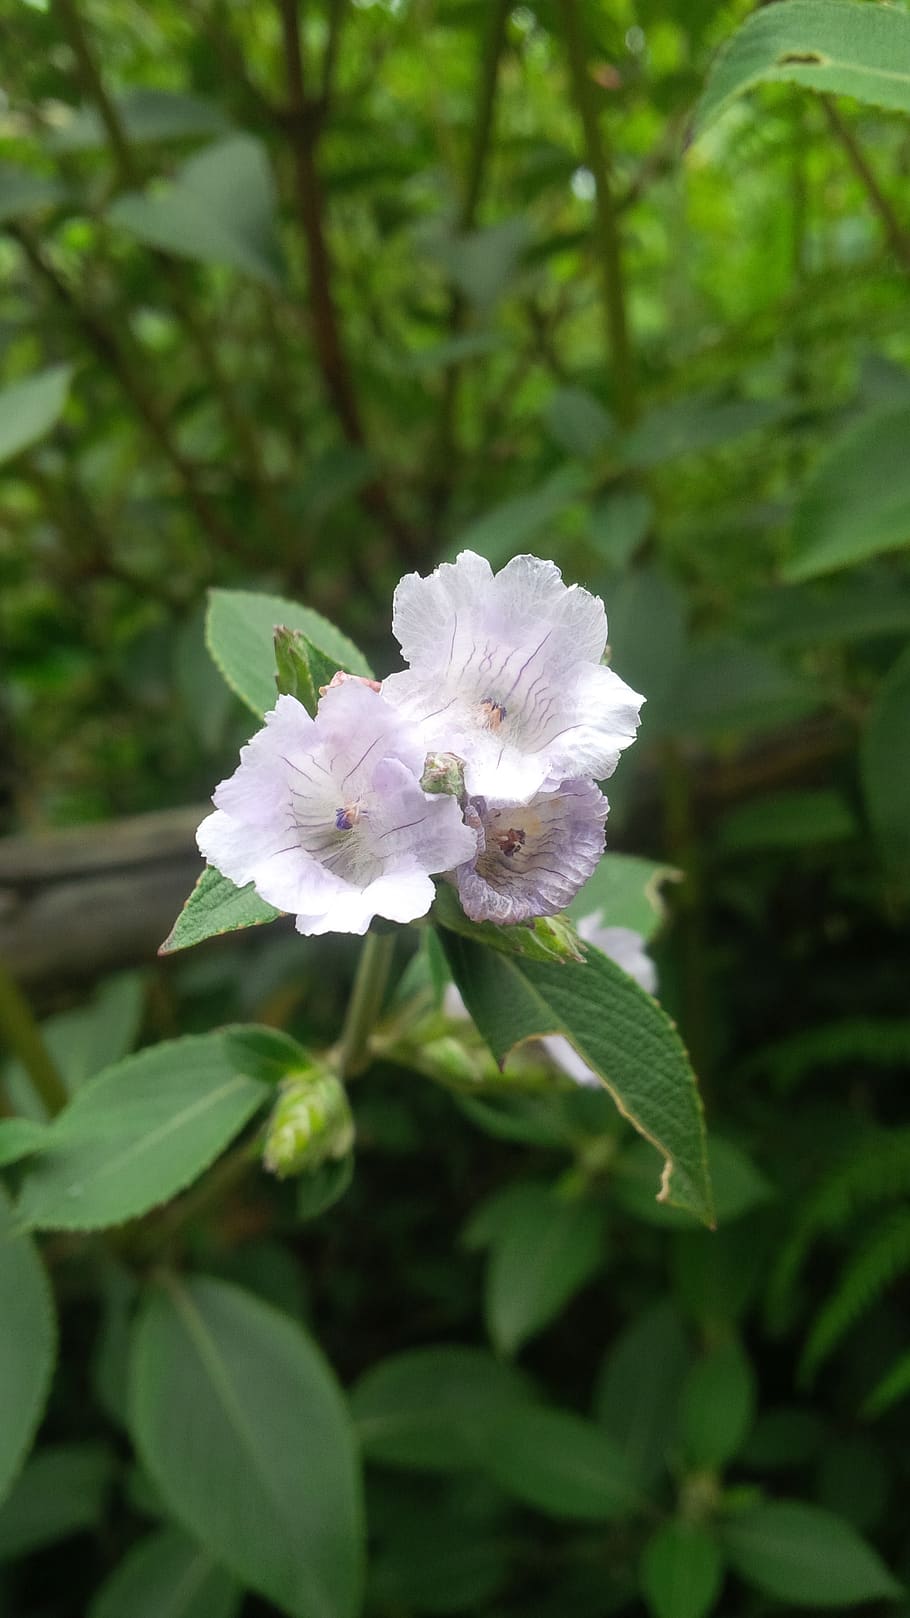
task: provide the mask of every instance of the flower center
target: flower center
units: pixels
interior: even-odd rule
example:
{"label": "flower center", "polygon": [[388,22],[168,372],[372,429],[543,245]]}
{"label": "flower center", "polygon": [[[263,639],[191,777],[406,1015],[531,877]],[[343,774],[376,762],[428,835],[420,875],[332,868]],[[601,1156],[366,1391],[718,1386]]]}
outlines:
{"label": "flower center", "polygon": [[479,704],[484,728],[494,731],[498,731],[507,716],[507,709],[503,704],[491,697],[486,697]]}
{"label": "flower center", "polygon": [[504,856],[511,858],[523,847],[526,841],[526,831],[521,828],[510,827],[507,831],[495,833],[493,839]]}
{"label": "flower center", "polygon": [[364,812],[358,802],[339,806],[335,811],[335,830],[345,832],[351,831],[360,820]]}

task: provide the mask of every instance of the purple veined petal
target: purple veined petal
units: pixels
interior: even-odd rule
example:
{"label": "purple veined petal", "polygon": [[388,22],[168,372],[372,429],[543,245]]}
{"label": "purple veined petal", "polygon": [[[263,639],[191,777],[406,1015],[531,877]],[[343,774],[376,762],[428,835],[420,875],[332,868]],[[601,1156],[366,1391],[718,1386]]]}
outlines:
{"label": "purple veined petal", "polygon": [[455,879],[463,909],[471,920],[509,925],[562,911],[592,874],[603,851],[607,801],[591,780],[564,781],[555,791],[536,794],[527,804],[505,804],[475,798],[469,805],[468,817],[478,830],[478,853],[455,872]]}
{"label": "purple veined petal", "polygon": [[466,826],[456,799],[426,794],[419,785],[426,755],[417,730],[366,683],[346,682],[327,691],[313,720],[294,697],[282,696],[263,727],[242,751],[239,769],[215,791],[216,810],[200,826],[196,841],[207,860],[239,886],[252,882],[262,899],[295,916],[298,930],[307,934],[334,931],[364,933],[375,915],[404,923],[426,913],[434,896],[431,875],[449,870],[473,856],[477,835]]}
{"label": "purple veined petal", "polygon": [[607,623],[602,601],[577,585],[566,587],[555,564],[529,556],[517,556],[495,576],[484,559],[464,551],[454,564],[442,564],[431,576],[406,575],[395,592],[393,627],[410,667],[385,679],[382,694],[421,729],[427,751],[446,749],[465,759],[468,792],[526,804],[540,788],[585,775],[602,779],[613,772],[621,750],[634,740],[642,699],[600,662],[606,643]]}

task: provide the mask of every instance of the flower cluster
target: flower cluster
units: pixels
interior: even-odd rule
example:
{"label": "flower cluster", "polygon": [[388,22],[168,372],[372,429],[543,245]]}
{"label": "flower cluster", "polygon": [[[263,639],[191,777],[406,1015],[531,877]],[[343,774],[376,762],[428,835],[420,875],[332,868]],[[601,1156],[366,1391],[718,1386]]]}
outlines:
{"label": "flower cluster", "polygon": [[591,874],[603,850],[607,802],[594,782],[613,773],[621,750],[634,740],[642,699],[602,662],[608,626],[602,601],[577,585],[566,587],[555,564],[520,555],[495,575],[485,559],[466,551],[427,578],[408,574],[394,592],[393,629],[408,667],[381,682],[336,677],[323,691],[315,718],[292,696],[282,696],[241,755],[239,768],[214,793],[215,810],[198,829],[199,848],[207,860],[238,885],[252,884],[263,899],[294,916],[301,933],[365,932],[374,915],[405,923],[425,914],[434,897],[433,876],[446,875],[456,884],[464,911],[473,920],[510,924],[561,911]]}

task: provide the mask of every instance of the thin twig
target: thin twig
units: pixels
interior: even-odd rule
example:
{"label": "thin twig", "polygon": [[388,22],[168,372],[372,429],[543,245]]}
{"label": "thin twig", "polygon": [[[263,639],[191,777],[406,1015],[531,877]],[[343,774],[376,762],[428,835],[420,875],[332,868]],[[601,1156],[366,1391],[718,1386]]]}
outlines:
{"label": "thin twig", "polygon": [[889,199],[883,191],[849,124],[844,120],[830,98],[822,95],[821,101],[830,128],[843,149],[866,192],[872,207],[878,216],[889,244],[904,270],[910,272],[910,235],[900,222]]}
{"label": "thin twig", "polygon": [[595,219],[597,248],[603,283],[603,305],[607,343],[614,375],[614,400],[617,418],[623,426],[631,425],[637,416],[637,391],[634,360],[629,333],[623,272],[621,236],[612,189],[610,153],[599,115],[595,87],[589,71],[588,54],[578,0],[561,0],[572,90],[583,129],[587,165],[595,181]]}

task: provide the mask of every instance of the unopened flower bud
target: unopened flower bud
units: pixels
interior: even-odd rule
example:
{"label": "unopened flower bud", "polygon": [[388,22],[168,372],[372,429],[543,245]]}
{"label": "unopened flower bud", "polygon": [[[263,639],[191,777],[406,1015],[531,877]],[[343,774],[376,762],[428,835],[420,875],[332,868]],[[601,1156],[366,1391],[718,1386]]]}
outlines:
{"label": "unopened flower bud", "polygon": [[335,1073],[314,1068],[308,1072],[290,1077],[282,1085],[268,1125],[263,1155],[264,1167],[281,1178],[303,1172],[313,1172],[328,1160],[342,1159],[350,1150],[354,1139],[354,1125],[346,1093]]}
{"label": "unopened flower bud", "polygon": [[426,759],[423,776],[420,783],[423,790],[431,794],[443,794],[452,796],[459,800],[463,799],[465,790],[464,773],[464,761],[454,753],[448,752],[430,753]]}

